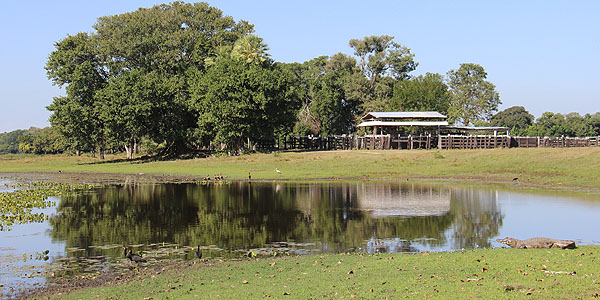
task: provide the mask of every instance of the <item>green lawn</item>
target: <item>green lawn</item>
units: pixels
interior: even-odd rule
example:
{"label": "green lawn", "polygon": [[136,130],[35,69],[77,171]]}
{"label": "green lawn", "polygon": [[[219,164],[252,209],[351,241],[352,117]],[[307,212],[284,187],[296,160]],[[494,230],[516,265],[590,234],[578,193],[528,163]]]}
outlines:
{"label": "green lawn", "polygon": [[258,299],[266,298],[279,299],[386,299],[413,298],[466,299],[472,298],[493,299],[512,299],[529,297],[533,299],[574,299],[598,297],[600,292],[600,276],[598,269],[599,246],[586,246],[573,250],[549,249],[483,249],[464,251],[411,254],[389,254],[367,255],[351,254],[293,257],[278,259],[260,259],[206,263],[199,262],[187,267],[178,267],[162,272],[146,271],[138,279],[126,284],[111,284],[95,288],[88,288],[66,295],[54,296],[55,299]]}
{"label": "green lawn", "polygon": [[[475,150],[394,150],[299,152],[288,152],[265,154],[254,154],[231,157],[215,157],[180,160],[156,161],[124,161],[122,155],[109,157],[104,161],[88,156],[48,155],[43,156],[29,155],[0,155],[0,172],[79,172],[137,174],[137,173],[202,177],[207,175],[222,174],[228,179],[247,179],[249,170],[253,179],[276,179],[299,180],[324,179],[380,179],[433,178],[467,180],[471,179],[489,183],[510,181],[517,176],[519,182],[541,185],[584,187],[600,188],[600,147],[586,148],[522,148]],[[281,170],[281,174],[275,173],[275,168]]]}

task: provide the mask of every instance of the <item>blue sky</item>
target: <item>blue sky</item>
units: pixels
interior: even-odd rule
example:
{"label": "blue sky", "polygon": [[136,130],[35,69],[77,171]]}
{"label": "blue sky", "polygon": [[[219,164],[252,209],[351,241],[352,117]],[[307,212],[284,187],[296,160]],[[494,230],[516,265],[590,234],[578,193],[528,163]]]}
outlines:
{"label": "blue sky", "polygon": [[[544,111],[591,113],[600,112],[600,58],[600,1],[335,1],[261,1],[233,1],[216,0],[207,2],[237,20],[244,19],[255,25],[256,34],[262,37],[269,46],[271,56],[278,62],[302,62],[321,55],[330,55],[340,52],[352,54],[347,42],[353,38],[385,34],[395,36],[395,41],[410,48],[419,64],[413,75],[435,72],[443,74],[463,63],[470,62],[482,65],[488,73],[488,80],[495,84],[503,103],[501,109],[520,104],[538,118]],[[71,34],[83,31],[91,32],[97,17],[122,13],[166,2],[162,1],[123,0],[85,1],[78,0],[32,1],[25,0],[4,2],[0,14],[0,85],[1,89],[0,132],[37,127],[48,126],[49,112],[44,108],[51,103],[52,97],[64,94],[46,78],[44,67],[49,53],[54,49],[53,43]]]}

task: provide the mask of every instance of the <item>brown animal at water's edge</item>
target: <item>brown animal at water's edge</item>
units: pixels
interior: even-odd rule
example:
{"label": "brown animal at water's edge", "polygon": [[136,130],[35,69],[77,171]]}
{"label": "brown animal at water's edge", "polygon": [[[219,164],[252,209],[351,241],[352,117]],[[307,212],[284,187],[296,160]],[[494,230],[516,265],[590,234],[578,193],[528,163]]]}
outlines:
{"label": "brown animal at water's edge", "polygon": [[573,249],[577,248],[574,241],[570,240],[561,240],[543,237],[537,237],[524,240],[520,240],[515,238],[507,237],[503,239],[497,239],[496,241],[507,245],[513,248],[552,248]]}

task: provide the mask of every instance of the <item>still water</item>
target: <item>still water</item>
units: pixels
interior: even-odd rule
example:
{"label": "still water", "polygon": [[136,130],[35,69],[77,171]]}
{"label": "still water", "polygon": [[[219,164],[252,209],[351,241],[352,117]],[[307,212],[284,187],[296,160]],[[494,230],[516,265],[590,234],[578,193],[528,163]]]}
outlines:
{"label": "still water", "polygon": [[[110,186],[55,199],[57,206],[43,210],[52,217],[45,223],[16,225],[12,231],[0,232],[0,295],[10,295],[13,289],[21,289],[44,284],[49,277],[96,271],[125,264],[121,247],[127,245],[151,261],[163,259],[193,259],[195,247],[200,245],[206,257],[238,257],[250,253],[259,255],[329,253],[352,251],[386,252],[440,251],[502,246],[494,241],[498,237],[510,236],[520,238],[540,236],[575,240],[579,244],[599,244],[600,238],[600,197],[596,194],[539,194],[513,190],[481,189],[455,186],[381,182],[325,183],[236,182],[225,184],[136,184]],[[39,258],[39,252],[50,250],[48,261]]]}

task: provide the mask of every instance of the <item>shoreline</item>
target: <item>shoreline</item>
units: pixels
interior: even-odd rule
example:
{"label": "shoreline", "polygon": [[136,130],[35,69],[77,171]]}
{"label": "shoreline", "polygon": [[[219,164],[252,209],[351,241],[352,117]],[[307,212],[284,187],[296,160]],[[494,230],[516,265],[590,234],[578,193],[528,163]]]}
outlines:
{"label": "shoreline", "polygon": [[[285,182],[289,183],[332,182],[340,183],[353,182],[403,182],[446,185],[450,184],[489,188],[494,187],[503,189],[508,188],[526,191],[543,192],[555,192],[595,194],[600,194],[600,187],[558,185],[528,182],[518,182],[502,180],[491,180],[481,177],[473,176],[469,178],[427,177],[418,177],[358,178],[354,177],[318,178],[263,178],[250,180],[246,179],[225,179],[229,182]],[[140,173],[136,174],[118,173],[80,172],[0,172],[0,178],[12,178],[27,181],[44,181],[71,184],[112,184],[116,185],[125,184],[149,184],[190,183],[207,182],[200,176],[196,176],[172,174],[152,174]]]}

